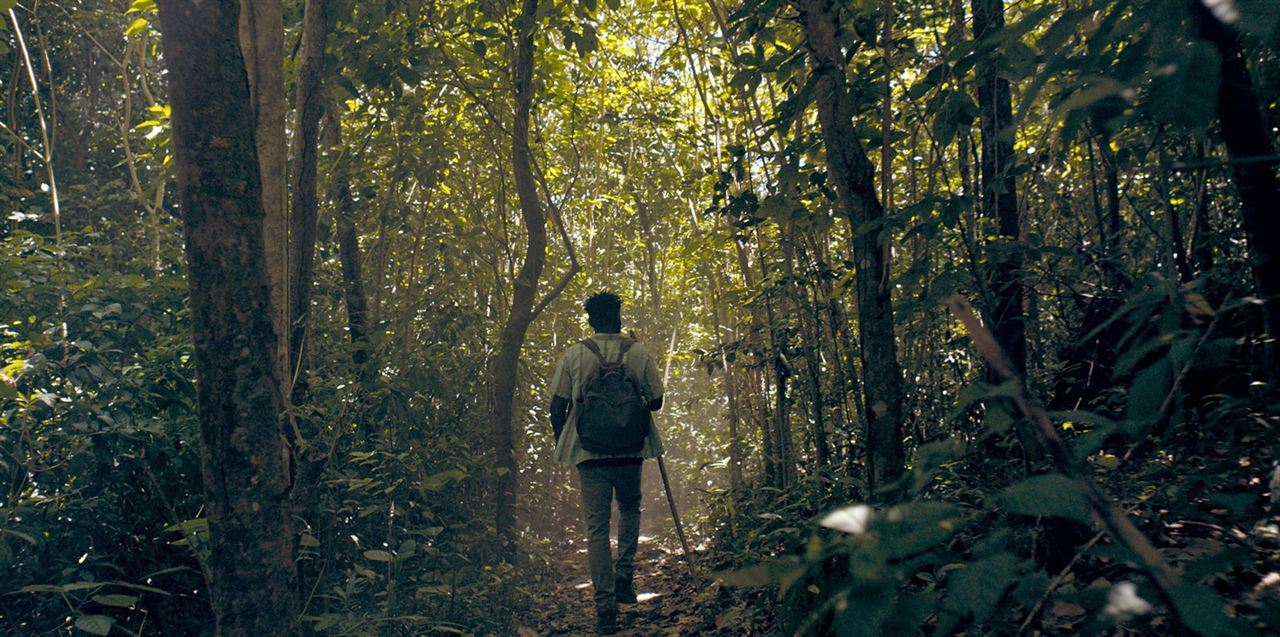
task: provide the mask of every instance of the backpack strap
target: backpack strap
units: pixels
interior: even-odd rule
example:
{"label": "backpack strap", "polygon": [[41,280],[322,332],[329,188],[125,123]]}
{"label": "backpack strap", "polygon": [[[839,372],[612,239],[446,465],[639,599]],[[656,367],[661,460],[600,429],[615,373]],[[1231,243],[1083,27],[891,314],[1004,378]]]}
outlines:
{"label": "backpack strap", "polygon": [[590,338],[586,338],[579,342],[582,344],[596,356],[600,363],[606,363],[605,359],[597,344]]}
{"label": "backpack strap", "polygon": [[622,364],[630,348],[635,342],[633,339],[627,338],[622,338],[620,345],[620,351],[618,357],[618,363]]}

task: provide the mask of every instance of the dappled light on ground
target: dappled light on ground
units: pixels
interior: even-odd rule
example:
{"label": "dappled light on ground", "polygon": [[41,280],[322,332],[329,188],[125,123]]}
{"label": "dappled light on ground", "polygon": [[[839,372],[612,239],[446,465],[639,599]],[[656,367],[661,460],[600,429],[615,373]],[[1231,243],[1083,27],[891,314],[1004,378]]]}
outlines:
{"label": "dappled light on ground", "polygon": [[[706,584],[695,586],[679,553],[678,543],[642,535],[636,566],[637,604],[620,606],[620,635],[636,637],[672,637],[715,634],[714,615],[708,621],[703,615],[709,611],[699,603],[696,592]],[[554,562],[558,569],[536,587],[534,608],[517,620],[521,636],[566,636],[593,635],[595,618],[585,552],[571,549]]]}

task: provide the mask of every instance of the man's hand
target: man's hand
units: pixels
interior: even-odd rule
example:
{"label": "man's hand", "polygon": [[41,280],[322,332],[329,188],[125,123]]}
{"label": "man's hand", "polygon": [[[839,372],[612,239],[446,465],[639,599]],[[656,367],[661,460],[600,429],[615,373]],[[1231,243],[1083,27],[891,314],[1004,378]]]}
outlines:
{"label": "man's hand", "polygon": [[660,396],[660,397],[654,399],[649,402],[649,410],[655,412],[660,410],[663,405],[664,401],[664,397]]}
{"label": "man's hand", "polygon": [[568,416],[570,404],[570,399],[558,396],[554,396],[550,406],[550,418],[553,429],[555,440],[558,441]]}

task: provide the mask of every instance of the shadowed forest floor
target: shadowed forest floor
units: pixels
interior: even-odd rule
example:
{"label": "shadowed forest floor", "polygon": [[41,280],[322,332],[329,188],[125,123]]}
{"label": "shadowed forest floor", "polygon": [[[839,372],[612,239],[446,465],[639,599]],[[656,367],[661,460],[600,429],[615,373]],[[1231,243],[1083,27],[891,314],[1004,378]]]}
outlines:
{"label": "shadowed forest floor", "polygon": [[[717,633],[714,614],[699,603],[707,601],[709,591],[720,585],[707,582],[696,586],[682,557],[678,542],[642,535],[637,557],[635,586],[639,601],[636,605],[620,605],[620,635],[631,637],[673,637],[689,635],[736,634],[741,633]],[[535,603],[517,622],[520,637],[533,637],[594,635],[594,616],[590,578],[588,571],[585,538],[578,539],[554,561],[556,569],[534,585],[533,596]]]}

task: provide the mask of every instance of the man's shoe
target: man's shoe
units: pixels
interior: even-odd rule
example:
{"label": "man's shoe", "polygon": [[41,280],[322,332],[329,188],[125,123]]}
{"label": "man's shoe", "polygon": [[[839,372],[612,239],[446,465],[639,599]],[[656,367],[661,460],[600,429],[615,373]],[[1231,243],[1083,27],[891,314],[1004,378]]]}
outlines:
{"label": "man's shoe", "polygon": [[637,597],[632,584],[624,584],[619,582],[615,584],[615,599],[618,604],[633,604],[637,603]]}
{"label": "man's shoe", "polygon": [[598,617],[595,628],[597,635],[614,635],[618,633],[619,629],[616,615],[611,616],[604,616]]}

